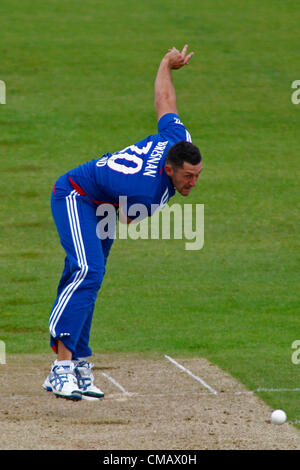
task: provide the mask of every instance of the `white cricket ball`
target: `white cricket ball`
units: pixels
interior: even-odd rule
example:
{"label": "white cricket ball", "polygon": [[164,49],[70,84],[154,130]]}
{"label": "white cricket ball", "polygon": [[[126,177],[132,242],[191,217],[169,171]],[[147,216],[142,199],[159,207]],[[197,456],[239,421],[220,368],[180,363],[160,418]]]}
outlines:
{"label": "white cricket ball", "polygon": [[287,417],[286,413],[282,410],[280,409],[276,409],[278,410],[274,410],[271,415],[271,422],[274,424],[282,424],[286,421]]}

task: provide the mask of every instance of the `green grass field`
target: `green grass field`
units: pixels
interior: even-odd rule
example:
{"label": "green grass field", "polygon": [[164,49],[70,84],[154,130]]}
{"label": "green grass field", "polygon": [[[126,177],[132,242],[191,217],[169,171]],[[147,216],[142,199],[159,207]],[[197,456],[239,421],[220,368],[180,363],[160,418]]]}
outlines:
{"label": "green grass field", "polygon": [[[251,2],[196,0],[175,3],[171,0],[127,1],[29,0],[25,2],[2,0],[0,8],[0,80],[5,81],[7,89],[6,104],[0,106],[0,163],[1,185],[0,213],[1,263],[0,337],[6,344],[7,354],[49,352],[48,318],[63,265],[64,253],[60,246],[50,211],[50,195],[53,183],[63,172],[105,152],[118,150],[156,131],[153,89],[155,74],[162,56],[172,45],[180,48],[187,42],[195,54],[189,66],[173,75],[177,93],[179,114],[203,154],[204,169],[197,187],[187,200],[177,195],[171,202],[205,203],[205,245],[201,251],[185,251],[183,240],[116,240],[109,259],[107,273],[95,309],[91,345],[94,351],[158,352],[176,355],[203,356],[225,369],[251,389],[259,387],[292,389],[300,386],[300,366],[291,362],[293,340],[300,339],[299,314],[299,200],[297,171],[299,167],[299,125],[300,107],[291,103],[291,83],[299,78],[299,6],[297,0],[255,0]],[[291,420],[300,420],[299,392],[268,393],[260,394],[272,407],[284,408]]]}

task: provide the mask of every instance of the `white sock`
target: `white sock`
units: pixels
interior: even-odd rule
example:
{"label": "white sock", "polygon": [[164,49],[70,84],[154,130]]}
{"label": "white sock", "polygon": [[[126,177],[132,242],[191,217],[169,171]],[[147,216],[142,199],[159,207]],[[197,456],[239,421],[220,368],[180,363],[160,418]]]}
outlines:
{"label": "white sock", "polygon": [[79,362],[84,361],[88,362],[88,357],[79,357],[78,360]]}
{"label": "white sock", "polygon": [[54,363],[56,365],[65,366],[69,366],[70,368],[73,364],[71,360],[65,360],[61,361],[55,360]]}
{"label": "white sock", "polygon": [[76,359],[72,361],[76,366],[79,362],[84,361],[88,362],[88,358],[86,357],[80,357],[76,358]]}

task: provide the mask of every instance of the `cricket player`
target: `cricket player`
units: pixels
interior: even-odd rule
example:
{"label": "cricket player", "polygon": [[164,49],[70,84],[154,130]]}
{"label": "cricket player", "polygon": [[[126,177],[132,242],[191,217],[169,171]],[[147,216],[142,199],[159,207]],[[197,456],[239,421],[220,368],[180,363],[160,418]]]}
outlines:
{"label": "cricket player", "polygon": [[[51,311],[49,321],[50,343],[57,356],[43,385],[44,389],[53,393],[57,396],[72,400],[98,400],[104,397],[104,393],[94,384],[94,377],[91,369],[93,365],[88,360],[92,353],[89,343],[90,332],[95,303],[105,272],[106,262],[114,237],[99,237],[96,228],[100,218],[96,213],[100,204],[111,204],[115,209],[121,223],[133,223],[135,217],[130,215],[130,209],[136,204],[143,204],[149,216],[153,215],[154,209],[163,207],[177,190],[182,196],[187,196],[195,185],[202,169],[202,158],[199,150],[191,141],[191,136],[178,116],[175,90],[172,79],[172,70],[179,69],[188,64],[194,53],[186,53],[189,46],[185,45],[181,52],[174,47],[165,54],[160,63],[155,80],[154,93],[158,132],[113,154],[107,153],[100,158],[92,160],[69,171],[58,179],[54,185],[51,198],[51,208],[62,246],[66,253],[64,269],[57,290],[57,296]],[[127,211],[120,205],[120,200],[126,196]]]}

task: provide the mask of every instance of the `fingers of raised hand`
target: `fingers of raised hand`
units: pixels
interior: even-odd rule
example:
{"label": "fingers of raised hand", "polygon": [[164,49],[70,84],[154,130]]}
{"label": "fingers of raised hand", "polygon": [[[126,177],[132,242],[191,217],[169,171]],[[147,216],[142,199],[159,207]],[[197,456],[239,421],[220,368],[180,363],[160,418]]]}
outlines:
{"label": "fingers of raised hand", "polygon": [[188,45],[186,44],[183,48],[181,54],[184,60],[184,64],[187,65],[189,61],[194,54],[194,52],[192,52],[187,55]]}
{"label": "fingers of raised hand", "polygon": [[187,43],[183,48],[181,53],[183,57],[185,57],[187,52],[188,47]]}
{"label": "fingers of raised hand", "polygon": [[172,68],[180,68],[185,65],[188,65],[188,63],[191,58],[194,54],[193,52],[192,52],[187,55],[187,53],[188,45],[185,45],[182,50],[181,52],[176,48],[174,47],[169,49],[168,52],[168,56],[170,57],[171,63]]}
{"label": "fingers of raised hand", "polygon": [[188,54],[188,56],[186,56],[185,61],[186,66],[187,65],[190,59],[193,57],[194,53],[195,52],[190,52],[192,53]]}

